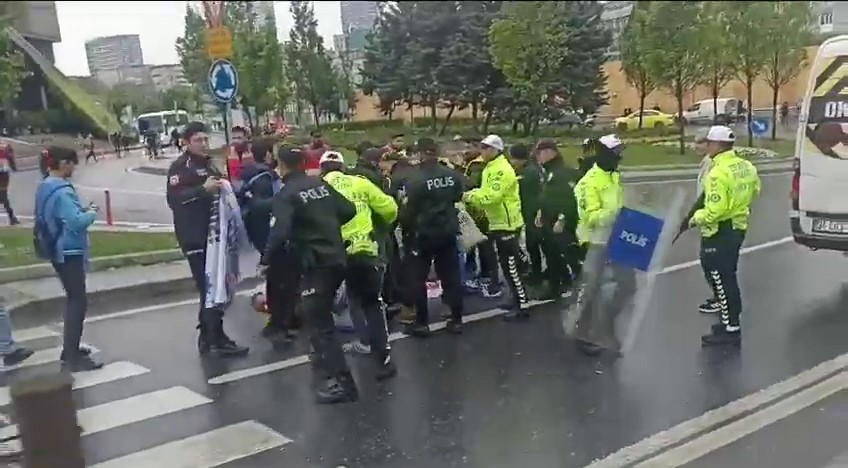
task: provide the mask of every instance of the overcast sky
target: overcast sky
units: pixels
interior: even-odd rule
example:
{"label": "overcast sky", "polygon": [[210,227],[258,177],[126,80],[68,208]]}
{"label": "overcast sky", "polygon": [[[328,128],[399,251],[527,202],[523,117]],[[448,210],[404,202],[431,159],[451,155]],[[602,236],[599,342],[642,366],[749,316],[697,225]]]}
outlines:
{"label": "overcast sky", "polygon": [[[96,37],[123,34],[136,34],[140,35],[145,64],[170,64],[179,62],[175,47],[175,40],[183,34],[185,1],[56,1],[62,41],[54,45],[57,67],[68,76],[89,75],[84,46],[85,41]],[[318,31],[323,37],[327,47],[332,47],[332,36],[341,32],[340,1],[318,1],[314,3],[318,26]],[[274,2],[279,38],[287,38],[292,21],[289,11],[289,1]]]}

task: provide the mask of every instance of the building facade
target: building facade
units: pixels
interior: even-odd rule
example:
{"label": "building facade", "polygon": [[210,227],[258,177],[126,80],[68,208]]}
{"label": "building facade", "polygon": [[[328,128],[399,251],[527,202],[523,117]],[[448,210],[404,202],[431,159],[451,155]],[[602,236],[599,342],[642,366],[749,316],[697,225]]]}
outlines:
{"label": "building facade", "polygon": [[347,33],[352,29],[359,29],[370,30],[373,26],[378,14],[378,2],[374,1],[341,1],[340,5],[342,28],[342,33]]}
{"label": "building facade", "polygon": [[256,24],[259,25],[264,24],[267,20],[275,24],[276,24],[276,18],[274,8],[274,1],[267,1],[261,0],[251,2],[256,16]]}
{"label": "building facade", "polygon": [[604,4],[601,16],[601,21],[605,28],[611,32],[612,38],[611,44],[607,51],[608,60],[618,60],[620,57],[620,39],[626,26],[634,6],[632,1],[611,1]]}
{"label": "building facade", "polygon": [[821,35],[826,37],[844,34],[848,34],[848,3],[840,1],[817,1],[812,3],[816,15],[814,19],[816,23],[814,26]]}
{"label": "building facade", "polygon": [[188,86],[188,83],[184,76],[182,67],[177,63],[172,65],[153,65],[149,67],[151,80],[155,89],[160,92],[179,86]]}
{"label": "building facade", "polygon": [[100,71],[115,70],[124,67],[132,67],[144,65],[139,35],[118,35],[96,38],[85,42],[85,46],[89,70],[92,75],[97,75]]}

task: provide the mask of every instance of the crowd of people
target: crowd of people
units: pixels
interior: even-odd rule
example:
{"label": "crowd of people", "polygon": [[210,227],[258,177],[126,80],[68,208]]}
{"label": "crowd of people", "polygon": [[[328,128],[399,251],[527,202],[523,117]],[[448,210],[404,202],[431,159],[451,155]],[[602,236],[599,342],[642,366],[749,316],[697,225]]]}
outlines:
{"label": "crowd of people", "polygon": [[[432,138],[421,138],[409,146],[399,133],[385,146],[363,141],[357,148],[357,162],[352,167],[315,132],[303,148],[260,137],[251,139],[244,129],[235,130],[230,161],[238,160],[221,172],[208,154],[208,138],[204,124],[191,121],[181,135],[184,151],[170,166],[167,176],[167,202],[173,213],[175,234],[200,293],[198,351],[206,356],[245,356],[250,350],[232,340],[224,330],[224,308],[210,305],[210,237],[225,236],[218,223],[221,194],[234,194],[249,242],[260,255],[259,268],[265,279],[264,301],[256,301],[270,315],[262,334],[277,344],[291,343],[300,327],[308,332],[313,368],[322,378],[316,392],[319,403],[355,402],[359,395],[344,352],[368,354],[373,360],[373,377],[381,381],[397,374],[388,339],[388,323],[395,319],[409,335],[425,339],[431,332],[426,283],[435,276],[441,284],[447,332],[462,334],[465,297],[470,293],[492,298],[507,293],[505,321],[528,320],[535,299],[554,300],[578,311],[575,337],[580,350],[588,354],[619,351],[614,324],[615,316],[626,308],[635,282],[632,270],[610,263],[604,247],[624,199],[619,166],[626,152],[625,143],[613,134],[583,141],[583,155],[572,165],[562,156],[557,140],[544,139],[531,146],[517,143],[507,148],[499,135],[463,139],[463,150],[446,155]],[[761,188],[755,167],[732,150],[735,138],[730,128],[715,125],[698,143],[706,158],[699,184],[703,191],[681,226],[700,229],[702,266],[713,294],[699,309],[720,318],[702,344],[739,344],[741,303],[735,269],[753,201]],[[74,372],[102,367],[80,343],[86,311],[85,276],[88,248],[87,230],[98,214],[96,205],[83,206],[69,180],[79,160],[74,150],[51,146],[47,151],[48,172],[36,191],[34,241],[38,254],[52,263],[67,294],[62,365]],[[333,301],[344,283],[355,331],[355,340],[343,346],[336,333]],[[11,338],[0,316],[0,348],[12,349]],[[604,281],[616,285],[612,300],[603,300],[599,291]],[[22,350],[2,353],[17,362],[32,353]],[[465,240],[468,229],[481,233],[473,244]]]}

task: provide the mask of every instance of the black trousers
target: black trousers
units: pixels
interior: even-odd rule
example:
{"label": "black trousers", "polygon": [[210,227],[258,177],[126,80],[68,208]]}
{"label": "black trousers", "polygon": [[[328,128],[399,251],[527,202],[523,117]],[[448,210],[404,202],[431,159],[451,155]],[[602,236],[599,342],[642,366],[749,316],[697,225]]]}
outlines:
{"label": "black trousers", "polygon": [[273,327],[279,330],[287,330],[294,319],[299,301],[299,286],[301,278],[299,265],[292,259],[283,257],[273,259],[269,266],[266,278],[266,299],[270,316],[270,322]]}
{"label": "black trousers", "polygon": [[708,283],[719,306],[721,322],[732,332],[740,326],[740,316],[742,312],[742,306],[741,295],[737,277],[737,269],[740,251],[746,232],[739,230],[734,230],[729,223],[723,223],[715,235],[701,240],[700,260]]}
{"label": "black trousers", "polygon": [[490,238],[493,239],[497,252],[497,258],[512,292],[513,300],[517,306],[521,307],[525,305],[529,302],[522,276],[522,271],[525,271],[523,260],[524,256],[519,243],[519,231],[512,232],[508,231],[495,231],[490,233]]}
{"label": "black trousers", "polygon": [[382,264],[378,258],[364,255],[350,255],[348,260],[345,272],[345,279],[346,289],[349,299],[349,303],[354,304],[361,308],[361,312],[364,316],[367,333],[367,342],[371,347],[373,352],[382,360],[388,352],[388,335],[386,319],[382,309],[380,298],[382,279],[384,272]]}
{"label": "black trousers", "polygon": [[401,302],[402,295],[400,278],[402,277],[402,261],[399,247],[396,239],[394,233],[390,233],[385,241],[385,263],[384,276],[382,290],[382,298],[388,304],[395,304]]}
{"label": "black trousers", "polygon": [[423,283],[418,280],[419,275],[418,271],[419,267],[418,255],[418,251],[412,248],[413,241],[411,237],[403,239],[402,253],[399,266],[399,273],[398,278],[399,286],[398,290],[400,297],[400,303],[407,307],[413,307],[419,310],[427,311],[428,307],[428,300],[426,294],[426,277],[429,273],[429,269],[425,276],[425,282]]}
{"label": "black trousers", "polygon": [[[619,348],[618,340],[615,334],[615,322],[620,313],[627,309],[635,293],[636,283],[635,270],[607,261],[606,245],[586,246],[587,250],[584,270],[581,275],[581,289],[578,296],[578,302],[579,318],[577,323],[576,334],[578,338],[586,340],[615,349]],[[603,300],[602,294],[604,284],[610,282],[614,285],[614,291],[609,301]]]}
{"label": "black trousers", "polygon": [[66,297],[66,307],[64,315],[63,350],[66,359],[71,359],[77,355],[79,351],[84,322],[87,310],[86,276],[84,259],[82,255],[65,256],[63,263],[53,263],[53,267],[65,291]]}
{"label": "black trousers", "polygon": [[549,264],[550,260],[545,252],[543,230],[534,225],[535,220],[530,220],[530,222],[525,224],[525,240],[526,248],[529,259],[530,274],[536,278],[540,277],[543,269],[542,264],[542,257],[543,253]]}
{"label": "black trousers", "polygon": [[542,246],[547,266],[545,273],[545,278],[553,291],[560,291],[565,287],[569,287],[572,283],[581,273],[582,264],[586,251],[577,244],[576,236],[569,232],[556,233],[549,227],[544,227],[542,231]]}
{"label": "black trousers", "polygon": [[190,267],[191,274],[196,286],[200,299],[198,317],[198,322],[201,335],[208,337],[212,339],[222,338],[223,332],[223,311],[214,308],[212,309],[205,307],[205,300],[207,285],[205,266],[205,249],[198,249],[184,252]]}
{"label": "black trousers", "polygon": [[343,279],[344,271],[340,268],[316,268],[303,270],[300,288],[300,302],[304,322],[316,359],[316,369],[333,379],[350,373],[341,345],[336,335],[336,331],[332,312],[335,295]]}
{"label": "black trousers", "polygon": [[495,250],[495,243],[492,239],[493,233],[485,233],[489,239],[479,244],[476,248],[478,253],[480,265],[480,277],[481,277],[490,281],[492,287],[497,286],[499,281],[498,266],[498,256]]}
{"label": "black trousers", "polygon": [[429,312],[427,306],[426,280],[433,264],[442,287],[444,301],[450,309],[453,320],[461,322],[463,309],[463,295],[457,242],[455,236],[435,242],[429,242],[421,246],[410,254],[414,272],[415,289],[417,294],[417,324],[422,325],[429,325]]}

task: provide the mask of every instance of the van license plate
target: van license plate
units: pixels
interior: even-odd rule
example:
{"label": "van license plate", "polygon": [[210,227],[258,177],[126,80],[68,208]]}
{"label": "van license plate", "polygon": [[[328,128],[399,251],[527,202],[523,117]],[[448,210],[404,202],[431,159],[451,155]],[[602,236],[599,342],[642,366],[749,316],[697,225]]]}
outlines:
{"label": "van license plate", "polygon": [[815,219],[813,222],[813,231],[815,232],[837,234],[848,234],[848,221],[837,221],[822,219]]}

